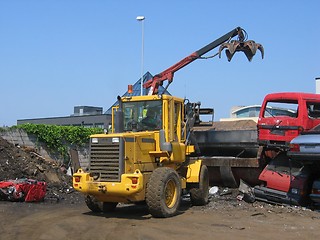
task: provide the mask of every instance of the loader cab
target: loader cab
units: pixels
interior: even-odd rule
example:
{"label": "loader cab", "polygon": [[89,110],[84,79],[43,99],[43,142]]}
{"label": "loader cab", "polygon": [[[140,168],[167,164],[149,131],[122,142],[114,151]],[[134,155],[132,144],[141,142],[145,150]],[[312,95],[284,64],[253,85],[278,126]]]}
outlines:
{"label": "loader cab", "polygon": [[135,101],[123,102],[123,106],[122,106],[124,117],[123,119],[124,129],[125,132],[132,131],[134,132],[147,130],[152,131],[156,131],[162,129],[162,100],[145,100],[143,101]]}
{"label": "loader cab", "polygon": [[159,132],[160,130],[164,130],[166,139],[169,142],[175,141],[176,142],[184,142],[185,140],[186,131],[184,131],[184,99],[179,98],[167,95],[153,95],[149,96],[141,96],[123,97],[119,106],[112,114],[116,116],[115,112],[120,111],[122,116],[117,118],[113,116],[114,122],[120,121],[121,128],[123,133],[138,132],[136,133],[145,132]]}
{"label": "loader cab", "polygon": [[183,163],[186,159],[186,155],[191,154],[195,149],[191,146],[185,146],[186,136],[186,125],[184,122],[184,99],[166,95],[152,95],[150,96],[143,96],[123,97],[121,100],[118,111],[122,117],[118,117],[117,121],[121,122],[117,125],[122,125],[123,131],[118,132],[120,135],[140,138],[143,145],[147,138],[151,141],[153,139],[155,146],[153,150],[149,149],[148,155],[153,159],[159,159],[155,162],[167,162],[168,164],[177,163]]}

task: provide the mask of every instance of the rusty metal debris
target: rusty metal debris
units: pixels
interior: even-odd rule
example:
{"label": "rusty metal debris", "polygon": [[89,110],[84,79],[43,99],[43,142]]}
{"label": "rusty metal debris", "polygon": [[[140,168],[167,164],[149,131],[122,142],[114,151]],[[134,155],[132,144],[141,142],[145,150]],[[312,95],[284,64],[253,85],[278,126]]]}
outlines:
{"label": "rusty metal debris", "polygon": [[39,181],[31,179],[24,178],[22,179],[11,180],[1,181],[0,184],[0,200],[18,201],[33,202],[38,202],[43,200],[45,196],[46,192],[47,183],[42,181]]}

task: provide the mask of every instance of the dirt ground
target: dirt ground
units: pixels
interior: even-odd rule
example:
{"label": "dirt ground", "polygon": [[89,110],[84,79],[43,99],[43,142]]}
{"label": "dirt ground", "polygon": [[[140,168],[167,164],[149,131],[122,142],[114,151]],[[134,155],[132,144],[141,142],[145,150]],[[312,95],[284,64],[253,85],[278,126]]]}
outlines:
{"label": "dirt ground", "polygon": [[12,145],[0,138],[0,180],[14,179],[25,177],[47,182],[47,193],[43,202],[35,203],[0,201],[0,240],[18,240],[35,239],[39,240],[64,239],[93,239],[97,240],[104,239],[130,239],[134,240],[171,239],[239,239],[314,239],[318,238],[318,231],[320,224],[320,212],[300,207],[272,205],[260,202],[249,203],[236,199],[239,194],[238,189],[219,189],[219,192],[212,196],[208,205],[200,207],[191,206],[189,196],[183,196],[180,209],[178,215],[171,218],[161,219],[153,218],[148,212],[147,208],[142,205],[119,205],[114,212],[97,214],[90,211],[85,204],[83,195],[72,190],[71,179],[62,172],[60,166],[55,162],[49,162],[37,155],[34,150]]}
{"label": "dirt ground", "polygon": [[191,207],[188,199],[183,199],[178,215],[171,218],[161,219],[153,218],[148,212],[145,206],[139,205],[119,205],[113,213],[96,214],[88,210],[81,196],[73,203],[69,201],[33,203],[15,202],[0,202],[0,231],[2,240],[36,239],[40,240],[61,239],[93,239],[97,240],[104,239],[134,239],[144,240],[159,239],[260,239],[314,239],[318,238],[320,222],[320,212],[294,207],[276,206],[258,202],[251,204],[236,200],[233,195],[222,198],[212,198],[207,206],[199,207]]}

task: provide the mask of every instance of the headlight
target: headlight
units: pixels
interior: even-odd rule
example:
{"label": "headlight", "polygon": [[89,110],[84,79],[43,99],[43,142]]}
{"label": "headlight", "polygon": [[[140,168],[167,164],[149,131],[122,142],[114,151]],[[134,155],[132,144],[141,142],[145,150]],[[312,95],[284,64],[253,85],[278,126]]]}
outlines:
{"label": "headlight", "polygon": [[112,138],[112,143],[119,143],[119,138]]}
{"label": "headlight", "polygon": [[92,138],[91,141],[93,143],[98,143],[98,138]]}

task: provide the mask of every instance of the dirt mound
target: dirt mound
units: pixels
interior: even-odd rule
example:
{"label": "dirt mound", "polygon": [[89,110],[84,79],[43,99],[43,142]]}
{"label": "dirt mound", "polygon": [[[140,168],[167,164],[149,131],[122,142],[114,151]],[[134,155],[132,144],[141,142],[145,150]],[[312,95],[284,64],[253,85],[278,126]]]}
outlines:
{"label": "dirt mound", "polygon": [[257,123],[253,120],[236,120],[232,121],[222,121],[214,122],[210,125],[209,125],[206,123],[200,124],[200,126],[198,126],[194,127],[195,131],[206,131],[210,130],[219,131],[244,130],[257,130]]}
{"label": "dirt mound", "polygon": [[72,186],[72,177],[67,175],[61,170],[61,166],[55,161],[48,161],[37,153],[35,149],[16,146],[12,144],[0,137],[0,181],[7,180],[11,180],[25,178],[47,182],[47,192],[45,200],[50,201],[59,201],[64,200],[73,201],[77,201],[78,197],[75,198]]}

